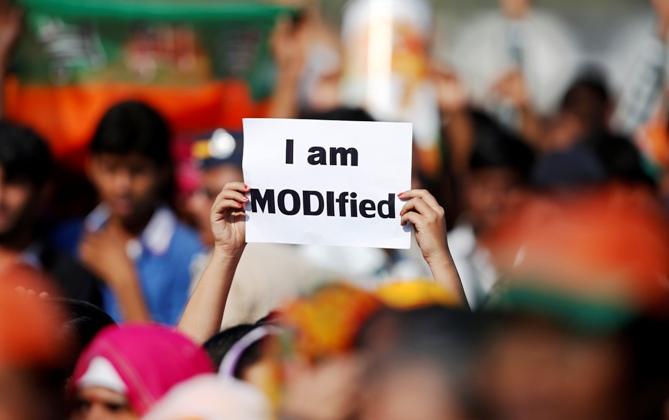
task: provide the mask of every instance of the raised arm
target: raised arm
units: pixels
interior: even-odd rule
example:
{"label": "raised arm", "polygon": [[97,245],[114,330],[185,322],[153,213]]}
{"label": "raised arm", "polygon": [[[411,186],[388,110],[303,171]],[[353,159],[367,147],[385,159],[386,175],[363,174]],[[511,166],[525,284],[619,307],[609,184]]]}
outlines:
{"label": "raised arm", "polygon": [[447,243],[445,217],[445,211],[427,190],[412,190],[400,194],[399,198],[407,202],[400,213],[402,226],[408,223],[413,224],[417,242],[424,258],[431,270],[435,281],[439,283],[459,297],[460,303],[464,306],[468,306],[460,278],[450,253]]}
{"label": "raised arm", "polygon": [[246,244],[245,237],[245,205],[248,200],[246,194],[249,190],[247,186],[239,182],[227,183],[215,201],[211,211],[211,226],[215,241],[214,248],[209,261],[192,295],[187,304],[178,326],[180,330],[198,343],[202,343],[219,331],[227,299],[236,269]]}

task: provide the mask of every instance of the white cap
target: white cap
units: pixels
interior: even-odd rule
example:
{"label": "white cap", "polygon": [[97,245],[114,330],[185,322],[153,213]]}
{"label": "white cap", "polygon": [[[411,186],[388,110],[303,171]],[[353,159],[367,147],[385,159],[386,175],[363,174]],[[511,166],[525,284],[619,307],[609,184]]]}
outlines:
{"label": "white cap", "polygon": [[114,367],[105,357],[97,356],[91,360],[85,373],[80,378],[76,384],[78,388],[93,387],[98,387],[103,388],[125,395],[127,392],[127,386]]}

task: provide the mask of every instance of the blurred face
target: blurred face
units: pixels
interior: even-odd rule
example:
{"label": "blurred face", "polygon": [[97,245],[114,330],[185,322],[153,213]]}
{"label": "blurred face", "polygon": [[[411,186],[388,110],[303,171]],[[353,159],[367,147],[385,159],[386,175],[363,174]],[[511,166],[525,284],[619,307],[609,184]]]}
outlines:
{"label": "blurred face", "polygon": [[163,181],[159,169],[148,159],[139,155],[124,156],[108,154],[100,154],[92,158],[89,170],[90,176],[103,203],[108,206],[113,217],[125,222],[130,222],[150,214],[157,204],[159,190]]}
{"label": "blurred face", "polygon": [[489,358],[482,369],[481,381],[500,420],[612,420],[620,418],[622,394],[622,355],[616,343],[604,339],[582,338],[539,324],[512,327],[493,345]]}
{"label": "blurred face", "polygon": [[401,420],[405,419],[420,420],[460,420],[465,418],[457,408],[457,403],[454,397],[449,395],[444,379],[440,377],[439,372],[427,364],[410,364],[398,367],[376,379],[369,387],[365,386],[359,419],[364,420]]}
{"label": "blurred face", "polygon": [[651,0],[651,3],[656,12],[660,18],[667,19],[669,18],[669,0]]}
{"label": "blurred face", "polygon": [[79,391],[77,405],[72,416],[72,420],[135,420],[141,418],[132,411],[125,396],[119,393],[100,387],[93,387],[91,388],[85,388]]}
{"label": "blurred face", "polygon": [[28,216],[36,198],[36,192],[34,187],[26,181],[8,181],[5,176],[3,169],[0,167],[0,236],[11,234],[19,225],[24,217]]}
{"label": "blurred face", "polygon": [[465,196],[468,218],[477,233],[483,233],[498,225],[502,216],[519,204],[522,199],[523,191],[519,183],[517,175],[511,170],[500,168],[477,169],[470,173],[465,181]]}
{"label": "blurred face", "polygon": [[531,5],[531,0],[501,0],[500,4],[503,12],[505,15],[511,18],[521,18],[526,16],[530,9]]}
{"label": "blurred face", "polygon": [[203,242],[209,246],[213,246],[213,237],[210,226],[210,210],[216,198],[226,184],[230,182],[236,182],[244,180],[241,170],[237,167],[232,165],[222,165],[201,172],[201,186],[188,200],[187,205],[187,209],[194,219],[197,224]]}

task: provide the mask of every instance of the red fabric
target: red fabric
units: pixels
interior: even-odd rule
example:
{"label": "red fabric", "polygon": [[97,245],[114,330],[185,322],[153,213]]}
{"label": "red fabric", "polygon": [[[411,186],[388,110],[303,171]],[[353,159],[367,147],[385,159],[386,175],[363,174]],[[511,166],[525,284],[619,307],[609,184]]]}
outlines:
{"label": "red fabric", "polygon": [[213,365],[203,349],[178,332],[164,326],[148,325],[127,325],[110,327],[102,331],[80,357],[74,372],[74,385],[85,374],[92,359],[99,356],[107,359],[114,367],[128,388],[128,399],[131,406],[139,415],[143,415],[166,393],[175,385],[197,375],[214,372]]}

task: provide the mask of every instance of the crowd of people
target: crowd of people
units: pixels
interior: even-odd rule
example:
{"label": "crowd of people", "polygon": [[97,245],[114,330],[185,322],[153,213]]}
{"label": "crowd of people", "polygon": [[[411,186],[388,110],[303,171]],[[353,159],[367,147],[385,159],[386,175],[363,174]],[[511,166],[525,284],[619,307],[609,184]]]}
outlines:
{"label": "crowd of people", "polygon": [[[31,126],[0,119],[0,419],[23,420],[71,419],[228,420],[669,420],[669,132],[666,84],[662,81],[640,96],[630,92],[642,83],[632,77],[621,94],[613,93],[603,72],[590,67],[571,78],[556,107],[537,106],[516,38],[509,37],[512,68],[499,76],[482,102],[456,67],[436,66],[428,74],[440,121],[438,156],[416,143],[411,188],[398,196],[404,203],[398,222],[412,227],[412,248],[400,250],[246,243],[245,230],[249,186],[244,183],[242,167],[243,134],[219,127],[188,142],[188,154],[198,185],[187,192],[178,189],[173,131],[168,120],[149,104],[130,98],[111,107],[99,121],[89,144],[85,170],[71,175],[53,158],[48,143]],[[343,46],[311,1],[299,18],[278,23],[271,42],[276,68],[276,87],[267,110],[269,117],[359,121],[380,119],[373,108],[353,107],[341,100]],[[20,32],[21,12],[0,1],[0,74],[7,71],[12,46]],[[669,0],[652,0],[657,25],[650,36],[665,58],[669,47]],[[502,0],[499,14],[517,28],[534,17],[530,0]],[[666,63],[645,51],[635,75],[665,77]]]}

